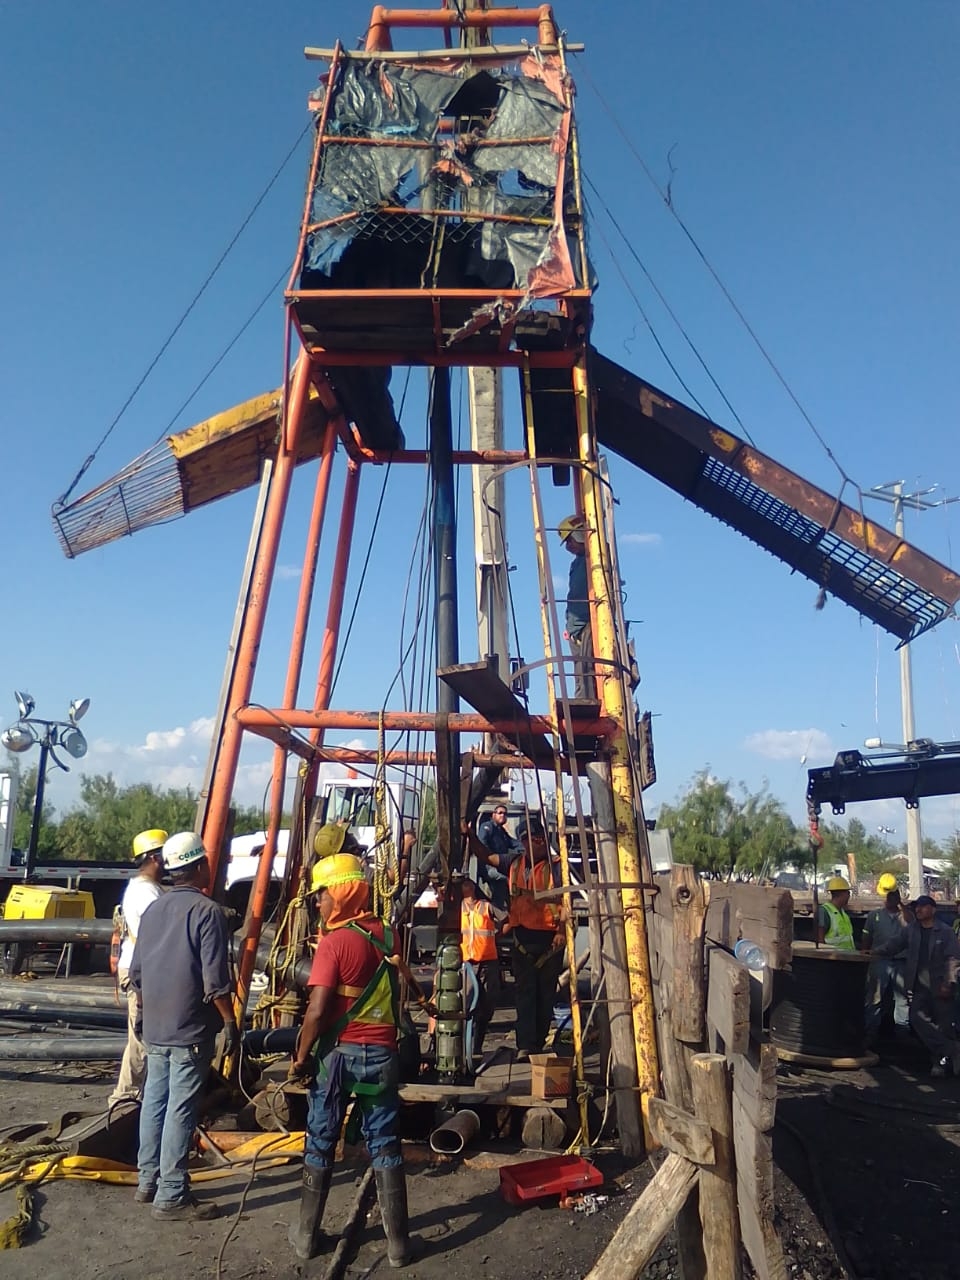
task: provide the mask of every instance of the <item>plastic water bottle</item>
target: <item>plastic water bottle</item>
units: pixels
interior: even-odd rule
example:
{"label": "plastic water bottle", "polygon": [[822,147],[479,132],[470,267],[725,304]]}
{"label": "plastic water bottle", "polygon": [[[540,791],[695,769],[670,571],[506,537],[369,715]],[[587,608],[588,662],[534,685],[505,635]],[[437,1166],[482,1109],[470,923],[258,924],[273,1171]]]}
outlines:
{"label": "plastic water bottle", "polygon": [[735,944],[734,953],[735,958],[747,966],[751,971],[758,972],[762,971],[766,965],[766,956],[764,950],[757,944],[747,939],[741,939]]}

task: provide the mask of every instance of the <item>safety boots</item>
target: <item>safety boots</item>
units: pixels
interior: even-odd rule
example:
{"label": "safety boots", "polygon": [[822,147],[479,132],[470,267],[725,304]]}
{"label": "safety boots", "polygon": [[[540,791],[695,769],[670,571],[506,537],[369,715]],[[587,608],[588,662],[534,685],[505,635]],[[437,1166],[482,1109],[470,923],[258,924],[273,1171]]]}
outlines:
{"label": "safety boots", "polygon": [[333,1175],[333,1167],[321,1168],[304,1165],[298,1225],[289,1227],[288,1239],[300,1259],[309,1260],[319,1251],[323,1237],[320,1231],[320,1226]]}
{"label": "safety boots", "polygon": [[416,1237],[410,1237],[408,1230],[408,1206],[404,1168],[400,1166],[395,1168],[378,1168],[374,1170],[381,1216],[387,1241],[387,1255],[390,1268],[401,1268],[416,1260],[423,1253],[423,1243]]}

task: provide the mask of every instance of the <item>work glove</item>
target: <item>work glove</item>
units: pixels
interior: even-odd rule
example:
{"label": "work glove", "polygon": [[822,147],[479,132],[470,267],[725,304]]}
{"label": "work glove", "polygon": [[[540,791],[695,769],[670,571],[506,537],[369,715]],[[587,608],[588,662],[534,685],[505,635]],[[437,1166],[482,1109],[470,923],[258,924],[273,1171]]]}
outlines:
{"label": "work glove", "polygon": [[238,1026],[235,1021],[231,1020],[224,1023],[223,1032],[223,1049],[225,1057],[231,1057],[237,1052],[240,1042],[240,1035]]}
{"label": "work glove", "polygon": [[309,1060],[300,1064],[296,1061],[292,1061],[287,1073],[287,1080],[291,1082],[307,1084],[314,1078],[315,1073],[313,1063]]}

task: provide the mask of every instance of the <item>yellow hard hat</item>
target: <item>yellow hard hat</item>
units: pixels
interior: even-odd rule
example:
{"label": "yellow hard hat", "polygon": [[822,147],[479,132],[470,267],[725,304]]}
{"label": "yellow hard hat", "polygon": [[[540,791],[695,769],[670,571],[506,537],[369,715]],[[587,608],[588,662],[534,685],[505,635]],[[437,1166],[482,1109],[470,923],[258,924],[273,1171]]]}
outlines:
{"label": "yellow hard hat", "polygon": [[320,859],[314,866],[311,873],[311,892],[317,893],[324,889],[351,882],[366,881],[362,860],[351,854],[336,853]]}
{"label": "yellow hard hat", "polygon": [[584,522],[581,516],[575,514],[562,519],[558,526],[558,533],[562,542],[566,541],[573,532],[582,531]]}
{"label": "yellow hard hat", "polygon": [[884,873],[879,878],[877,884],[877,892],[883,896],[897,889],[897,878],[891,873]]}
{"label": "yellow hard hat", "polygon": [[335,822],[328,822],[317,831],[314,840],[314,850],[318,858],[324,859],[339,853],[343,847],[347,834],[347,827]]}
{"label": "yellow hard hat", "polygon": [[132,851],[135,860],[146,856],[151,853],[159,853],[168,838],[168,832],[162,829],[150,829],[141,832],[133,838]]}
{"label": "yellow hard hat", "polygon": [[840,876],[832,876],[827,883],[827,889],[831,892],[848,891],[850,886],[846,879]]}

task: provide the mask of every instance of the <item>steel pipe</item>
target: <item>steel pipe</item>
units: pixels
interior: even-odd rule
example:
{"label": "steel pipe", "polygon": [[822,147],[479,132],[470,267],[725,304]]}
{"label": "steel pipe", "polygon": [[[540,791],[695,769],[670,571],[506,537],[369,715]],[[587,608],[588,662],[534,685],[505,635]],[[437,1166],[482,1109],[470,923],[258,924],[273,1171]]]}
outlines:
{"label": "steel pipe", "polygon": [[480,1124],[479,1114],[471,1110],[465,1109],[458,1112],[433,1131],[430,1136],[430,1146],[433,1151],[440,1154],[460,1154],[464,1148],[478,1133]]}
{"label": "steel pipe", "polygon": [[116,1010],[126,1016],[126,1004],[119,1006],[112,992],[94,993],[79,991],[72,986],[49,986],[42,982],[25,985],[22,981],[0,980],[0,1011],[16,1006],[29,1007],[36,1005],[94,1010]]}
{"label": "steel pipe", "polygon": [[127,1037],[118,1035],[64,1036],[9,1035],[0,1037],[0,1061],[53,1061],[58,1062],[119,1060],[122,1056],[127,1042]]}
{"label": "steel pipe", "polygon": [[38,942],[46,941],[64,944],[71,942],[110,943],[115,929],[111,920],[94,918],[84,920],[59,918],[50,920],[0,920],[0,947],[9,942],[33,941]]}
{"label": "steel pipe", "polygon": [[21,1022],[25,1021],[42,1024],[47,1022],[67,1024],[74,1027],[87,1027],[111,1030],[125,1030],[127,1023],[127,1010],[82,1007],[72,1008],[53,1004],[49,1005],[38,1002],[23,1002],[19,1004],[0,1003],[0,1018]]}

